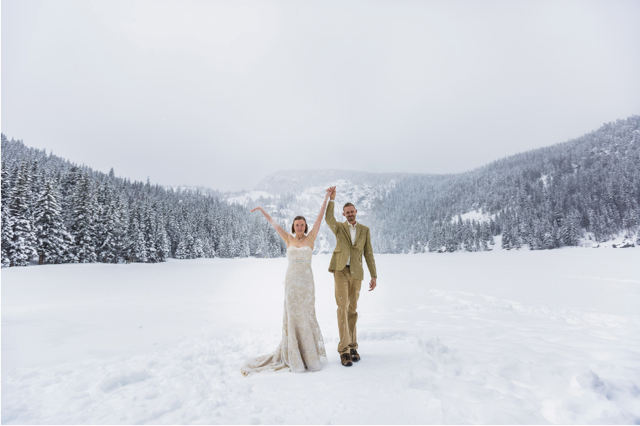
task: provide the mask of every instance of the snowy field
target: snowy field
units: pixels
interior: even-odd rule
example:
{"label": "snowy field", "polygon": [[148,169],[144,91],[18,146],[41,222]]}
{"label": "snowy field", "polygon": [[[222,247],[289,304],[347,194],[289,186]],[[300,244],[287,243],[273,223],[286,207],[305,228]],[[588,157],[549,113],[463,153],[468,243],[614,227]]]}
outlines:
{"label": "snowy field", "polygon": [[336,349],[338,335],[332,277],[327,271],[329,255],[313,256],[318,316],[329,355],[329,363],[320,373],[266,373],[244,378],[238,369],[245,358],[267,353],[277,348],[280,337],[286,259],[229,259],[173,260],[163,264],[99,265],[60,265],[2,269],[2,423],[112,424],[153,423],[310,424],[538,423],[571,423],[640,424],[640,249],[591,249],[567,248],[562,250],[408,255],[376,255],[380,283],[374,292],[363,291],[360,298],[359,342],[362,361],[349,368],[341,367]]}

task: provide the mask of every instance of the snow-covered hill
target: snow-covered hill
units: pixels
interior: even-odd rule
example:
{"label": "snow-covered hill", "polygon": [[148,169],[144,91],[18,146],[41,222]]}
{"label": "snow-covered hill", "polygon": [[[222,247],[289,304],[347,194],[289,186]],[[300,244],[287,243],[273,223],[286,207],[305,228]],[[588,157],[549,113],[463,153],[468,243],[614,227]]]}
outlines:
{"label": "snow-covered hill", "polygon": [[[345,220],[341,214],[342,206],[348,202],[353,203],[358,211],[358,221],[366,225],[371,223],[371,212],[377,204],[381,203],[396,186],[398,182],[411,174],[380,174],[348,171],[344,170],[319,170],[315,171],[282,171],[269,176],[259,183],[254,190],[227,194],[225,198],[229,204],[238,204],[248,208],[263,206],[286,230],[290,229],[294,216],[303,215],[311,228],[316,218],[328,187],[337,186],[335,214],[339,221]],[[335,238],[325,225],[323,226],[316,243],[315,253],[329,253],[335,246]]]}
{"label": "snow-covered hill", "polygon": [[[226,193],[207,188],[178,186],[170,188],[115,177],[113,170],[107,175],[25,146],[21,141],[8,141],[2,134],[3,184],[3,266],[27,265],[36,251],[43,263],[111,261],[157,262],[167,258],[282,256],[286,248],[270,226],[256,214],[251,215],[247,208],[261,205],[288,229],[295,215],[304,215],[311,226],[316,218],[326,187],[337,185],[336,215],[342,221],[341,208],[347,201],[356,204],[360,222],[371,227],[373,249],[379,253],[447,252],[493,250],[498,235],[504,249],[553,249],[565,246],[597,246],[617,238],[630,241],[627,245],[640,245],[640,116],[633,116],[604,126],[580,138],[502,159],[465,173],[445,175],[369,173],[344,170],[295,170],[279,172],[267,177],[251,191]],[[45,196],[58,199],[60,211],[38,214],[38,218],[57,218],[45,227],[33,223],[37,197],[43,190],[46,179],[52,181]],[[46,236],[63,235],[72,227],[68,238],[50,238],[56,249],[35,249],[35,237],[21,223],[29,223],[32,229],[51,229]],[[333,247],[333,235],[323,228],[315,252],[326,253]],[[85,206],[91,213],[76,215],[75,204]]]}
{"label": "snow-covered hill", "polygon": [[347,170],[328,169],[324,170],[295,170],[281,171],[268,176],[261,181],[254,190],[262,190],[274,193],[282,193],[289,192],[298,193],[310,187],[314,187],[318,186],[323,187],[329,184],[336,184],[342,181],[347,182],[353,185],[362,186],[368,185],[374,187],[387,185],[391,181],[398,181],[410,176],[417,176],[417,174],[403,173],[375,173]]}
{"label": "snow-covered hill", "polygon": [[265,191],[246,191],[239,193],[233,193],[228,195],[224,197],[229,204],[237,204],[241,205],[245,207],[250,207],[258,201],[264,199],[278,198],[278,196],[269,193]]}

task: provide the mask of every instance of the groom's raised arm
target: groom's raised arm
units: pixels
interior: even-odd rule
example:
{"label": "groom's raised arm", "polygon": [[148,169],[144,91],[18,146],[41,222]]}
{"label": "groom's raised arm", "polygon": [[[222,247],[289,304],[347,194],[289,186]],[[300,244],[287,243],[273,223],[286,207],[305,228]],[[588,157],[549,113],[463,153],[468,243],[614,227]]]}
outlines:
{"label": "groom's raised arm", "polygon": [[333,194],[332,192],[326,211],[325,216],[325,220],[327,224],[333,233],[337,235],[337,232],[339,224],[336,220],[334,215],[335,197],[336,192],[334,188]]}

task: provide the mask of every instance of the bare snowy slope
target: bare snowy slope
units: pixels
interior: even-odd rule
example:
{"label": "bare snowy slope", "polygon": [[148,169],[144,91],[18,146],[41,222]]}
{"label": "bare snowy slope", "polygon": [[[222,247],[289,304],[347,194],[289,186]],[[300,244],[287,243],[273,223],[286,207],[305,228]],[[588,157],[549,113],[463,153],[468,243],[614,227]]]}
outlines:
{"label": "bare snowy slope", "polygon": [[[383,201],[399,182],[411,174],[393,174],[356,172],[343,170],[313,170],[309,171],[285,171],[272,174],[259,183],[254,190],[227,194],[226,201],[231,204],[238,204],[248,208],[262,206],[288,230],[296,215],[303,215],[311,228],[316,218],[328,187],[337,186],[336,217],[339,221],[344,221],[340,208],[347,202],[353,203],[358,211],[358,220],[366,225],[371,224],[370,213],[375,206]],[[323,226],[317,240],[315,253],[329,253],[335,245],[335,238],[325,225]]]}

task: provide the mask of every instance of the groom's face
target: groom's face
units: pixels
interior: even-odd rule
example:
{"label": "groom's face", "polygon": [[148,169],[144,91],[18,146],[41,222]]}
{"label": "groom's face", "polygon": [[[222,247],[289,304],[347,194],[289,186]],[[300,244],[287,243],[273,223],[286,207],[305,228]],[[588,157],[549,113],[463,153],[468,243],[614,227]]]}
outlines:
{"label": "groom's face", "polygon": [[356,218],[357,210],[352,206],[348,206],[344,208],[343,213],[349,223],[353,224],[356,222]]}

